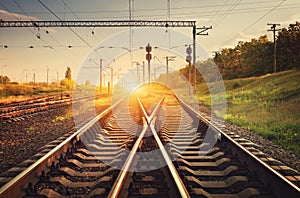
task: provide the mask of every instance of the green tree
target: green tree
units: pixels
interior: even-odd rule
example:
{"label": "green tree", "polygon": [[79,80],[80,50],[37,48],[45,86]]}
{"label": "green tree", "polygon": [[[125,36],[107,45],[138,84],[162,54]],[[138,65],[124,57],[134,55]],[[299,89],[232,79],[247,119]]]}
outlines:
{"label": "green tree", "polygon": [[300,23],[296,22],[295,24],[290,24],[288,28],[284,28],[280,31],[279,32],[277,38],[277,54],[278,70],[285,70],[300,67]]}
{"label": "green tree", "polygon": [[249,42],[240,41],[236,47],[232,48],[224,48],[221,52],[217,53],[215,57],[214,56],[214,61],[217,65],[224,79],[230,79],[246,77],[253,76],[257,76],[265,74],[271,71],[272,67],[272,50],[272,43],[268,39],[266,35],[262,35],[257,39],[253,39]]}
{"label": "green tree", "polygon": [[9,84],[10,82],[10,81],[9,77],[5,76],[0,76],[0,84]]}
{"label": "green tree", "polygon": [[71,75],[71,71],[70,67],[67,67],[67,69],[65,73],[65,79],[63,79],[60,83],[61,86],[65,87],[65,88],[70,90],[74,88],[75,83],[73,79],[72,81]]}
{"label": "green tree", "polygon": [[72,79],[71,74],[71,68],[69,67],[68,66],[65,74],[65,78],[71,80]]}
{"label": "green tree", "polygon": [[[273,57],[274,46],[273,42],[269,41],[267,35],[263,35],[258,38],[254,38],[247,42],[243,41],[239,41],[237,45],[233,48],[225,48],[215,54],[213,61],[218,67],[223,79],[231,79],[248,77],[253,76],[258,76],[273,72],[273,63],[274,55]],[[300,23],[296,22],[295,24],[290,24],[288,28],[284,28],[278,32],[277,41],[277,70],[280,71],[288,70],[293,68],[300,67]],[[209,72],[208,68],[212,68],[213,65],[209,61],[205,61],[198,64],[200,68],[206,68]],[[186,68],[180,70],[185,76],[189,75]],[[210,80],[214,80],[212,76],[207,75]],[[201,80],[200,76],[199,80]]]}

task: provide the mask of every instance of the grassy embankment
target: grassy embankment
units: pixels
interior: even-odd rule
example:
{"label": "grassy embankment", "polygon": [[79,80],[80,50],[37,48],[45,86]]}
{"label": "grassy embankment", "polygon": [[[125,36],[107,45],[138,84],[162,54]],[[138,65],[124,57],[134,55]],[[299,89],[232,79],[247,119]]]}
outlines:
{"label": "grassy embankment", "polygon": [[60,93],[65,91],[69,91],[67,89],[57,85],[50,85],[48,86],[40,84],[41,85],[21,84],[0,84],[0,97],[3,99],[12,98],[25,98],[30,96],[39,95],[44,95],[49,94]]}
{"label": "grassy embankment", "polygon": [[[73,91],[66,88],[67,87],[60,86],[56,84],[47,85],[43,84],[36,85],[26,84],[11,84],[1,85],[0,83],[0,103],[6,104],[4,103],[6,103],[22,101],[30,99],[37,96],[43,96],[60,93],[69,94]],[[111,101],[111,97],[103,95],[102,97],[97,99],[94,101],[95,105],[95,107],[98,111],[103,110],[104,107],[108,107],[110,105]],[[88,90],[95,91],[95,87],[91,86],[79,86],[78,89],[81,90]],[[100,93],[105,95],[108,91],[104,88],[103,92]],[[95,94],[100,94],[99,89],[99,87],[97,87],[97,93]],[[62,118],[57,118],[60,119]]]}
{"label": "grassy embankment", "polygon": [[[225,80],[224,82],[226,89],[227,110],[225,120],[229,122],[255,132],[268,139],[283,146],[287,150],[291,150],[298,156],[300,156],[300,78],[300,70],[292,70],[274,74],[264,75],[266,76],[229,80]],[[198,96],[201,102],[210,107],[210,95],[206,86],[203,82],[198,88]]]}

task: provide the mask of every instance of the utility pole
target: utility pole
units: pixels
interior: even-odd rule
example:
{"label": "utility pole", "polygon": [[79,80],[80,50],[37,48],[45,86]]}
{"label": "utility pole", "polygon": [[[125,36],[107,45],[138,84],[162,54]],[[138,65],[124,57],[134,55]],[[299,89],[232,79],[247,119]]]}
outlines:
{"label": "utility pole", "polygon": [[152,50],[152,48],[150,44],[148,43],[146,47],[146,53],[147,51],[146,58],[147,62],[148,60],[148,78],[149,92],[150,90],[150,61],[152,57],[151,53],[150,53]]}
{"label": "utility pole", "polygon": [[108,89],[108,95],[110,96],[111,95],[110,86],[110,82],[108,80],[108,87],[107,85]]}
{"label": "utility pole", "polygon": [[186,55],[187,53],[186,60],[189,64],[188,73],[188,78],[190,84],[191,82],[191,61],[192,57],[191,59],[192,48],[190,46],[190,44],[186,49]]}
{"label": "utility pole", "polygon": [[1,84],[4,84],[4,78],[3,71],[3,67],[6,67],[8,65],[2,65],[1,68]]}
{"label": "utility pole", "polygon": [[[130,63],[132,67],[132,50],[131,52],[133,37],[133,30],[131,26],[129,28],[130,32],[129,30],[129,45],[130,59]],[[132,21],[134,12],[134,0],[129,0],[129,21]]]}
{"label": "utility pole", "polygon": [[100,84],[99,82],[100,89],[100,93],[102,90],[102,59],[100,59]]}
{"label": "utility pole", "polygon": [[145,62],[143,60],[143,83],[145,83]]}
{"label": "utility pole", "polygon": [[49,70],[48,66],[46,66],[47,70],[47,86],[49,81],[48,80],[49,74]]}
{"label": "utility pole", "polygon": [[113,68],[110,67],[111,73],[111,90],[110,91],[112,95],[113,89],[113,80],[114,74],[113,76],[114,71],[113,73]]}
{"label": "utility pole", "polygon": [[137,86],[139,83],[139,65],[140,67],[139,63],[136,63],[137,69]]}
{"label": "utility pole", "polygon": [[[105,79],[103,84],[102,84],[103,80],[103,74],[102,65],[103,59],[100,59],[100,63],[99,67],[83,67],[86,68],[99,68],[100,69],[99,76],[100,74],[100,78],[99,82],[100,80],[99,84],[100,88],[99,88],[101,93],[102,89],[102,85],[106,83],[105,82]],[[94,64],[98,66],[98,65],[94,60],[90,58],[89,61],[90,63],[92,60]]]}
{"label": "utility pole", "polygon": [[110,77],[111,75],[111,79],[112,80],[108,81],[108,91],[109,95],[111,95],[113,90],[113,79],[114,75],[113,68],[111,67],[106,67],[109,68],[111,70]]}
{"label": "utility pole", "polygon": [[[131,63],[135,63],[137,67],[136,80],[137,78],[137,85],[140,83],[141,79],[140,80],[139,67],[141,66],[139,62],[134,61]],[[144,79],[144,64],[143,66],[143,81]]]}
{"label": "utility pole", "polygon": [[177,56],[166,56],[166,82],[168,85],[168,80],[169,66],[168,67],[169,61],[174,61],[176,57]]}
{"label": "utility pole", "polygon": [[[209,31],[207,30],[212,29],[212,26],[207,27],[205,26],[198,28],[195,27],[197,26],[193,26],[193,67],[194,71],[193,73],[194,89],[196,92],[196,83],[197,85],[196,79],[196,75],[197,77],[196,72],[197,74],[196,69],[196,44],[195,46],[196,40],[196,35],[204,36],[208,36],[208,33],[205,31]],[[199,32],[195,32],[198,30],[200,30]]]}
{"label": "utility pole", "polygon": [[105,86],[106,82],[106,74],[103,74],[103,83]]}
{"label": "utility pole", "polygon": [[276,29],[276,26],[280,26],[280,24],[270,23],[266,24],[269,26],[271,26],[269,30],[267,31],[271,31],[273,32],[274,48],[274,60],[273,73],[276,73],[277,69],[277,59],[276,61],[277,57],[276,57],[277,55],[277,51],[276,47],[277,49],[276,40],[276,31],[278,31],[281,29]]}
{"label": "utility pole", "polygon": [[35,86],[35,71],[33,74],[33,83]]}
{"label": "utility pole", "polygon": [[58,69],[57,72],[57,83],[59,83],[59,78]]}

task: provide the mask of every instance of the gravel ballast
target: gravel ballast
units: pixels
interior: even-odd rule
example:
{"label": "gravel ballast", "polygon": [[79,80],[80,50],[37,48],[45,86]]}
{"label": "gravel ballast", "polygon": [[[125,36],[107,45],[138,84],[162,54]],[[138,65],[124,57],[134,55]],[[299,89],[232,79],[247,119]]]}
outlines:
{"label": "gravel ballast", "polygon": [[[41,112],[17,121],[3,123],[5,122],[0,121],[0,174],[15,166],[35,154],[39,152],[42,147],[48,143],[58,138],[71,131],[76,131],[72,115],[72,108],[70,104],[69,106],[57,108],[50,111]],[[300,172],[300,159],[293,153],[285,150],[279,145],[267,140],[255,133],[246,130],[226,122],[224,124],[228,130],[237,134],[244,138],[249,140],[262,147],[263,152],[280,161]],[[204,106],[200,106],[201,111],[205,116],[210,116],[210,109]],[[100,111],[107,108],[107,106],[102,106]]]}

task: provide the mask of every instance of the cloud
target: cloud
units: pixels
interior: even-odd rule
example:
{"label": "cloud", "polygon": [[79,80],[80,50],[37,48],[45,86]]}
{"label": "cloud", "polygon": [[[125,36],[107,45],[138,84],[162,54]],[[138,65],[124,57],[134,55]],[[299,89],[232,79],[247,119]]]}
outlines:
{"label": "cloud", "polygon": [[[36,17],[23,15],[21,14],[14,13],[3,10],[0,10],[0,20],[7,21],[40,21],[40,19]],[[56,32],[56,30],[52,28],[41,28],[42,30],[50,32]]]}
{"label": "cloud", "polygon": [[32,16],[28,16],[20,14],[9,12],[4,10],[0,10],[0,19],[4,21],[10,21],[15,20],[13,21],[17,20],[19,21],[28,20],[32,20],[36,21],[40,19],[37,18]]}

